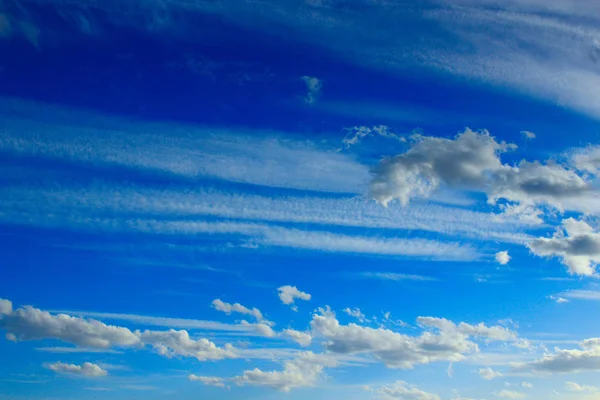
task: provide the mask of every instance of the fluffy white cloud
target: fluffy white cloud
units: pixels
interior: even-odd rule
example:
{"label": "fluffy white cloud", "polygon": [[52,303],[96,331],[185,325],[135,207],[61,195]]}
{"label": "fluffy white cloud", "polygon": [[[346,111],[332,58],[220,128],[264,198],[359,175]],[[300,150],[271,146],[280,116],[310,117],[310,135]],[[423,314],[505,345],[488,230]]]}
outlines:
{"label": "fluffy white cloud", "polygon": [[96,320],[73,317],[65,314],[52,315],[49,313],[30,306],[24,306],[2,316],[0,320],[0,328],[4,329],[16,340],[22,341],[31,340],[56,339],[84,347],[101,348],[135,346],[140,344],[140,338],[133,332],[126,328],[108,325]]}
{"label": "fluffy white cloud", "polygon": [[503,398],[514,399],[518,399],[525,398],[525,394],[516,391],[506,390],[501,390],[500,392],[496,393],[496,396]]}
{"label": "fluffy white cloud", "polygon": [[223,378],[215,377],[199,376],[192,374],[188,375],[188,377],[189,381],[198,381],[203,383],[203,384],[208,386],[225,387],[224,379]]}
{"label": "fluffy white cloud", "polygon": [[508,251],[501,251],[495,254],[495,258],[496,262],[502,265],[505,265],[509,263],[511,259],[510,255],[509,255]]}
{"label": "fluffy white cloud", "polygon": [[533,132],[525,130],[524,130],[522,131],[521,132],[521,136],[522,134],[524,138],[529,139],[534,139],[536,138],[536,134]]}
{"label": "fluffy white cloud", "polygon": [[346,308],[342,311],[348,315],[357,319],[361,322],[366,322],[367,320],[366,316],[363,314],[359,308],[349,309],[351,308]]}
{"label": "fluffy white cloud", "polygon": [[10,300],[2,299],[0,297],[0,317],[3,315],[7,315],[12,313],[12,303]]}
{"label": "fluffy white cloud", "polygon": [[323,371],[325,367],[333,367],[337,365],[336,360],[332,357],[322,354],[315,354],[311,352],[301,353],[296,359],[286,361],[282,371],[269,371],[265,372],[257,368],[252,370],[244,371],[243,375],[235,378],[236,384],[241,385],[266,386],[280,390],[284,392],[288,392],[292,389],[300,387],[307,387],[314,386],[322,375]]}
{"label": "fluffy white cloud", "polygon": [[0,328],[6,330],[8,340],[17,341],[55,339],[86,348],[101,349],[128,347],[142,348],[147,345],[151,346],[161,355],[169,357],[178,356],[193,357],[201,361],[236,357],[235,350],[230,344],[220,348],[210,341],[203,338],[196,340],[191,339],[188,332],[184,330],[152,331],[154,330],[132,331],[127,328],[107,325],[98,320],[73,317],[66,314],[53,315],[48,312],[29,306],[24,306],[0,317]]}
{"label": "fluffy white cloud", "polygon": [[[397,199],[403,204],[407,204],[414,197],[429,197],[432,192],[442,186],[486,192],[490,203],[494,204],[500,199],[510,202],[508,210],[532,210],[526,206],[537,206],[544,205],[562,209],[582,210],[589,203],[578,201],[582,199],[590,200],[594,198],[593,187],[581,176],[572,170],[554,163],[543,164],[539,162],[522,161],[516,166],[501,163],[500,154],[515,148],[514,145],[496,141],[487,131],[477,132],[468,129],[453,139],[415,135],[411,137],[411,146],[409,150],[392,158],[384,159],[375,170],[375,175],[370,188],[371,195],[380,203],[386,205],[393,199]],[[511,209],[511,204],[519,206]]]}
{"label": "fluffy white cloud", "polygon": [[277,336],[276,332],[272,329],[271,325],[272,323],[268,321],[262,321],[258,323],[252,324],[246,321],[242,321],[239,323],[243,326],[247,326],[253,329],[254,333],[259,336],[270,338]]}
{"label": "fluffy white cloud", "polygon": [[305,347],[310,345],[312,341],[312,336],[308,333],[290,329],[285,329],[282,333],[300,345],[304,347]]}
{"label": "fluffy white cloud", "polygon": [[569,218],[562,221],[562,229],[558,229],[552,238],[539,238],[532,241],[528,244],[529,249],[537,256],[548,257],[556,257],[560,258],[563,264],[566,265],[570,274],[575,275],[591,276],[595,274],[596,266],[600,261],[600,233],[594,231],[592,227],[584,221]]}
{"label": "fluffy white cloud", "polygon": [[304,99],[307,104],[313,104],[317,102],[321,95],[322,87],[322,81],[316,77],[306,76],[302,76],[301,79],[305,84],[307,89],[307,93]]}
{"label": "fluffy white cloud", "polygon": [[376,391],[376,398],[383,400],[440,400],[439,396],[426,392],[414,387],[409,387],[404,381],[397,381],[390,385],[383,386]]}
{"label": "fluffy white cloud", "polygon": [[554,353],[545,354],[541,359],[532,362],[519,365],[517,369],[521,370],[545,373],[570,373],[588,371],[600,371],[600,338],[593,338],[584,340],[579,344],[581,349],[555,349]]}
{"label": "fluffy white cloud", "polygon": [[565,386],[568,391],[575,392],[589,392],[593,393],[596,392],[600,392],[600,390],[598,387],[587,385],[581,385],[574,382],[569,381],[565,383]]}
{"label": "fluffy white cloud", "polygon": [[44,367],[55,372],[59,373],[77,375],[88,377],[99,377],[108,375],[107,371],[99,366],[99,365],[88,362],[83,363],[82,365],[68,364],[60,362],[53,363],[44,365]]}
{"label": "fluffy white cloud", "polygon": [[522,340],[518,337],[517,333],[503,326],[489,326],[489,327],[482,323],[474,325],[463,322],[456,324],[453,322],[443,318],[425,317],[418,317],[417,322],[421,325],[436,328],[443,332],[453,333],[456,332],[471,337],[482,338],[489,341],[512,342],[517,342],[519,345]]}
{"label": "fluffy white cloud", "polygon": [[218,347],[214,343],[207,339],[203,338],[196,340],[191,339],[188,332],[184,330],[171,330],[167,331],[152,331],[148,330],[141,332],[139,336],[144,344],[150,345],[161,355],[168,357],[180,356],[187,357],[194,357],[200,361],[213,360],[218,360],[226,358],[234,358],[238,356],[235,353],[234,349],[231,345],[227,345],[223,348]]}
{"label": "fluffy white cloud", "polygon": [[549,299],[553,300],[557,303],[559,304],[568,303],[569,301],[569,300],[563,297],[551,295],[552,296],[548,296]]}
{"label": "fluffy white cloud", "polygon": [[238,303],[232,304],[224,302],[219,299],[215,299],[212,303],[212,307],[219,311],[225,312],[226,314],[230,314],[234,312],[252,316],[258,320],[262,320],[263,316],[261,312],[256,308],[250,309]]}
{"label": "fluffy white cloud", "polygon": [[311,295],[302,291],[298,290],[297,287],[293,286],[286,285],[278,288],[278,295],[283,304],[290,305],[294,304],[296,299],[308,301],[311,299]]}
{"label": "fluffy white cloud", "polygon": [[502,377],[504,375],[503,374],[497,371],[495,371],[491,368],[489,367],[485,367],[487,368],[481,368],[478,372],[481,377],[486,380],[492,380],[498,377]]}
{"label": "fluffy white cloud", "polygon": [[574,166],[578,169],[585,172],[596,176],[600,175],[600,146],[591,146],[584,149],[580,149],[573,152],[571,159]]}

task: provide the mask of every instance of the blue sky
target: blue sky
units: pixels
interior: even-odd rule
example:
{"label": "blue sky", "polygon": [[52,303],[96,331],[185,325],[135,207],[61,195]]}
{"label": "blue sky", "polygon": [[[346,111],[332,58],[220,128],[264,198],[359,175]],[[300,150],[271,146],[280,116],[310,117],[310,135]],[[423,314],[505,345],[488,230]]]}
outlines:
{"label": "blue sky", "polygon": [[348,1],[147,2],[75,0],[58,4],[41,0],[0,1],[0,187],[0,398],[13,399],[193,399],[332,399],[367,400],[600,399],[599,277],[600,249],[599,201],[600,33],[596,27],[600,6],[593,2],[521,0],[430,0],[418,2]]}

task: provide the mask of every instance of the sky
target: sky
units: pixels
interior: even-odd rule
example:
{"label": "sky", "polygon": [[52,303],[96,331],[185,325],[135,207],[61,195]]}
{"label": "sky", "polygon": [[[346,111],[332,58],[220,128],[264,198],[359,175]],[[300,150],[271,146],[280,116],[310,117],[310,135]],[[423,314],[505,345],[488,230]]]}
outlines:
{"label": "sky", "polygon": [[192,399],[387,400],[600,399],[600,184],[600,3],[590,0],[316,0],[182,1],[165,0],[0,0],[0,399]]}

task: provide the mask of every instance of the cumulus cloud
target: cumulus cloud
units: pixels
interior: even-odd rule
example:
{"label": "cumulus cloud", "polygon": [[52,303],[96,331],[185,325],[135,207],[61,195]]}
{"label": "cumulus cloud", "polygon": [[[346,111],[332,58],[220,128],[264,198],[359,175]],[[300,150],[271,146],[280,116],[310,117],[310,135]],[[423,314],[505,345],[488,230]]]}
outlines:
{"label": "cumulus cloud", "polygon": [[566,381],[565,386],[568,391],[575,392],[592,392],[590,393],[600,392],[600,390],[598,387],[587,385],[581,385],[574,382]]}
{"label": "cumulus cloud", "polygon": [[410,147],[407,151],[396,156],[382,160],[375,170],[375,176],[371,183],[370,192],[371,196],[384,205],[395,199],[404,204],[417,197],[428,197],[437,189],[443,186],[485,192],[491,204],[497,204],[500,199],[507,202],[504,207],[513,213],[527,211],[530,215],[534,206],[548,206],[561,210],[566,209],[583,210],[589,202],[594,196],[593,188],[588,181],[574,171],[558,164],[522,161],[515,166],[502,163],[500,155],[515,148],[516,145],[499,142],[486,131],[476,132],[469,129],[451,139],[418,135],[412,135],[410,143]]}
{"label": "cumulus cloud", "polygon": [[489,367],[485,367],[487,368],[481,368],[478,372],[481,377],[486,380],[492,380],[498,377],[502,377],[504,375],[503,374],[497,371],[495,371],[491,368]]}
{"label": "cumulus cloud", "polygon": [[297,287],[293,286],[286,285],[278,288],[278,295],[283,304],[289,305],[293,305],[296,299],[304,300],[307,301],[311,300],[311,295],[305,292],[298,290]]}
{"label": "cumulus cloud", "polygon": [[226,358],[233,358],[237,357],[233,347],[231,345],[227,345],[222,349],[209,340],[204,338],[193,340],[185,330],[170,330],[166,331],[153,331],[147,330],[140,333],[140,337],[143,343],[151,346],[161,355],[168,357],[180,356],[197,358],[199,361],[214,360],[220,360]]}
{"label": "cumulus cloud", "polygon": [[525,398],[525,396],[523,393],[516,391],[506,390],[502,390],[495,395],[498,397],[512,399],[518,399]]}
{"label": "cumulus cloud", "polygon": [[524,130],[522,131],[521,132],[521,136],[522,134],[525,139],[534,139],[536,138],[536,134],[533,132],[525,130]]}
{"label": "cumulus cloud", "polygon": [[77,375],[87,377],[100,377],[108,375],[107,371],[99,366],[99,365],[88,362],[83,363],[82,365],[68,364],[60,362],[55,363],[47,364],[43,366],[48,369],[57,373],[66,374]]}
{"label": "cumulus cloud", "polygon": [[305,84],[307,89],[307,92],[303,100],[308,104],[313,104],[317,102],[321,96],[322,90],[322,81],[316,77],[306,76],[302,76],[301,79]]}
{"label": "cumulus cloud", "polygon": [[553,237],[549,238],[538,238],[527,244],[533,254],[543,257],[557,257],[568,268],[568,272],[573,275],[591,276],[595,274],[596,270],[596,266],[600,260],[600,233],[594,231],[594,229],[585,221],[569,218],[562,221],[562,227],[557,230]]}
{"label": "cumulus cloud", "polygon": [[309,333],[301,332],[296,330],[288,329],[283,330],[283,334],[302,346],[305,347],[310,345],[312,341],[312,337]]}
{"label": "cumulus cloud", "polygon": [[344,311],[343,312],[350,316],[355,318],[361,322],[365,322],[368,321],[366,317],[361,311],[359,308],[349,309],[351,308],[346,308],[342,310]]}
{"label": "cumulus cloud", "polygon": [[504,265],[508,264],[511,259],[510,255],[509,255],[508,251],[501,251],[495,254],[495,258],[496,262],[500,264],[500,265]]}
{"label": "cumulus cloud", "polygon": [[269,338],[275,337],[277,335],[270,325],[273,324],[269,321],[261,321],[258,323],[252,324],[245,321],[241,321],[240,325],[249,327],[253,330],[256,335]]}
{"label": "cumulus cloud", "polygon": [[4,299],[0,299],[0,316],[5,315],[7,315],[12,313],[12,302],[9,300]]}
{"label": "cumulus cloud", "polygon": [[578,149],[573,151],[571,157],[571,162],[577,169],[585,172],[595,176],[600,176],[600,146],[590,146],[583,149]]}
{"label": "cumulus cloud", "polygon": [[392,138],[397,140],[401,142],[406,142],[405,138],[399,135],[392,132],[388,126],[382,125],[378,125],[373,127],[363,126],[356,126],[349,128],[344,128],[344,131],[347,132],[345,136],[342,140],[342,142],[347,148],[358,143],[363,139],[368,136],[378,136],[386,138]]}
{"label": "cumulus cloud", "polygon": [[569,300],[563,297],[551,295],[552,296],[548,296],[549,299],[553,300],[557,303],[559,304],[568,303],[569,301]]}
{"label": "cumulus cloud", "polygon": [[224,379],[222,378],[217,377],[199,376],[192,374],[188,375],[188,377],[189,381],[195,381],[202,382],[203,384],[208,386],[225,387]]}
{"label": "cumulus cloud", "polygon": [[383,400],[440,400],[440,397],[434,394],[425,392],[417,388],[408,386],[406,382],[401,381],[397,381],[390,385],[383,386],[376,391],[376,398]]}
{"label": "cumulus cloud", "polygon": [[283,371],[263,371],[257,368],[245,371],[242,375],[235,378],[236,384],[241,385],[266,386],[285,392],[288,392],[294,388],[314,386],[322,376],[325,367],[333,367],[337,365],[335,358],[322,354],[315,354],[311,352],[301,353],[296,359],[285,361]]}
{"label": "cumulus cloud", "polygon": [[107,325],[98,320],[73,317],[66,314],[53,315],[48,312],[29,306],[24,306],[0,317],[0,328],[7,331],[7,339],[15,341],[54,339],[86,348],[98,349],[121,348],[127,347],[142,348],[146,346],[151,346],[161,355],[168,357],[178,356],[193,357],[201,361],[236,357],[235,350],[230,344],[220,348],[210,341],[203,338],[197,340],[191,339],[187,330],[152,331],[154,330],[132,331],[127,328]]}
{"label": "cumulus cloud", "polygon": [[591,338],[583,341],[579,344],[580,349],[555,349],[554,353],[549,353],[545,355],[540,359],[529,363],[520,364],[517,369],[542,373],[571,373],[589,371],[600,371],[600,338]]}
{"label": "cumulus cloud", "polygon": [[238,303],[232,304],[224,302],[219,299],[215,299],[212,303],[212,307],[219,311],[221,311],[229,315],[233,312],[239,313],[252,316],[258,320],[262,320],[263,316],[261,312],[256,308],[250,309]]}

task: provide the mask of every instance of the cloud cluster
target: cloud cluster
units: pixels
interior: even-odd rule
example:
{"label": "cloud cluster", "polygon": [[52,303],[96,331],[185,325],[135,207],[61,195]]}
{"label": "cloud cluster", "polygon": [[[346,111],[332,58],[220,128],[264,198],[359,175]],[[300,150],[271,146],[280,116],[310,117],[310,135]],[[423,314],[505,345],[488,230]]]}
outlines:
{"label": "cloud cluster", "polygon": [[202,376],[198,376],[194,374],[191,374],[187,376],[190,381],[197,381],[203,383],[204,385],[211,386],[220,387],[224,388],[225,387],[224,378],[214,377]]}
{"label": "cloud cluster", "polygon": [[253,316],[257,320],[262,320],[263,316],[261,312],[256,308],[250,309],[238,303],[232,304],[224,302],[219,299],[215,299],[212,303],[212,307],[219,311],[221,311],[229,315],[233,312],[239,313],[241,314]]}
{"label": "cloud cluster", "polygon": [[82,365],[68,364],[60,362],[55,363],[47,364],[43,366],[48,369],[57,373],[66,374],[77,375],[87,377],[100,377],[108,375],[107,371],[99,366],[99,365],[88,362],[83,363]]}
{"label": "cloud cluster", "polygon": [[429,197],[437,188],[446,187],[471,190],[485,193],[490,203],[495,204],[501,200],[507,202],[503,207],[513,212],[536,212],[534,207],[547,206],[561,210],[568,209],[579,211],[588,209],[590,200],[596,195],[592,185],[575,171],[555,163],[546,163],[522,161],[515,166],[504,164],[500,158],[501,154],[516,148],[515,145],[499,142],[486,131],[476,132],[468,129],[452,139],[419,135],[412,135],[409,150],[394,157],[385,159],[377,166],[370,188],[371,196],[384,205],[395,199],[404,204],[417,197]]}
{"label": "cloud cluster", "polygon": [[562,228],[557,230],[552,238],[539,238],[534,240],[528,244],[529,249],[536,255],[544,257],[556,257],[560,258],[563,264],[566,265],[570,274],[575,275],[591,276],[595,274],[596,270],[596,266],[600,261],[600,233],[595,231],[589,224],[584,221],[569,218],[562,221]]}
{"label": "cloud cluster", "polygon": [[503,374],[497,371],[496,371],[489,367],[485,367],[487,368],[481,368],[478,372],[481,377],[486,380],[492,380],[498,377],[502,377],[504,375]]}
{"label": "cloud cluster", "polygon": [[[283,304],[290,305],[294,305],[296,299],[307,301],[311,300],[311,295],[305,292],[301,291],[294,286],[285,285],[287,286],[282,286],[278,288],[278,295]],[[295,306],[292,308],[296,309]]]}
{"label": "cloud cluster", "polygon": [[531,371],[541,373],[571,373],[589,371],[600,371],[600,338],[592,338],[584,340],[580,344],[580,349],[555,349],[554,353],[549,353],[545,355],[540,359],[532,362],[523,364],[518,366],[519,370]]}
{"label": "cloud cluster", "polygon": [[312,342],[312,337],[309,333],[297,331],[298,330],[289,329],[285,329],[282,333],[301,346],[305,347],[310,345]]}
{"label": "cloud cluster", "polygon": [[501,251],[495,254],[495,259],[497,263],[501,265],[505,265],[509,263],[511,259],[511,257],[508,252],[509,251]]}
{"label": "cloud cluster", "polygon": [[146,346],[151,346],[161,355],[169,357],[178,356],[195,358],[201,361],[236,357],[234,349],[231,345],[227,345],[223,348],[218,347],[212,342],[203,338],[197,340],[191,339],[187,330],[152,331],[154,330],[132,331],[127,328],[108,325],[98,320],[80,318],[63,314],[53,315],[48,312],[29,306],[25,306],[8,313],[2,314],[0,318],[0,328],[7,332],[6,336],[9,340],[20,341],[55,339],[81,347],[107,349],[112,348],[142,348]]}
{"label": "cloud cluster", "polygon": [[434,394],[425,392],[415,387],[409,387],[407,383],[402,381],[397,381],[394,383],[389,385],[383,386],[376,391],[376,398],[382,400],[440,400],[440,397]]}
{"label": "cloud cluster", "polygon": [[305,103],[312,105],[318,101],[321,96],[322,90],[322,81],[316,77],[306,76],[302,76],[301,79],[305,84],[307,89],[307,92],[304,98]]}

